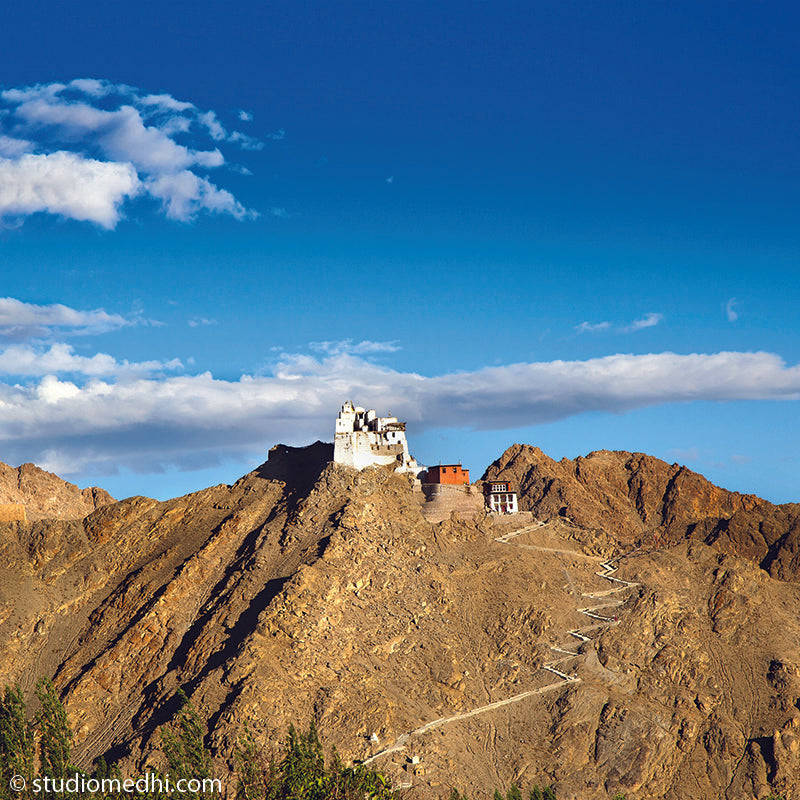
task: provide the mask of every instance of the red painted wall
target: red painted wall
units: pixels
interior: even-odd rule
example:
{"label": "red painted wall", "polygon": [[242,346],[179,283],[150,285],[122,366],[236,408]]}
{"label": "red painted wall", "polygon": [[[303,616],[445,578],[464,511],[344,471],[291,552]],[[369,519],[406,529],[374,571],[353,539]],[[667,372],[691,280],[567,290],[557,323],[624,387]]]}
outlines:
{"label": "red painted wall", "polygon": [[469,484],[469,470],[465,470],[459,465],[440,465],[429,467],[427,471],[427,482],[431,483],[450,484],[460,485],[461,484]]}

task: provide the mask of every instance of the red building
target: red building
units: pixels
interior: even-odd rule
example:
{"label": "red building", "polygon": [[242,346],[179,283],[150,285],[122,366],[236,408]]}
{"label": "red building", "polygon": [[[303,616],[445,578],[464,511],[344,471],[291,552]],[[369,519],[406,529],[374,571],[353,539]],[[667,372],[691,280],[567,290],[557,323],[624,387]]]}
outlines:
{"label": "red building", "polygon": [[461,464],[454,465],[453,464],[428,467],[426,482],[431,483],[455,485],[470,484],[469,471],[462,468]]}

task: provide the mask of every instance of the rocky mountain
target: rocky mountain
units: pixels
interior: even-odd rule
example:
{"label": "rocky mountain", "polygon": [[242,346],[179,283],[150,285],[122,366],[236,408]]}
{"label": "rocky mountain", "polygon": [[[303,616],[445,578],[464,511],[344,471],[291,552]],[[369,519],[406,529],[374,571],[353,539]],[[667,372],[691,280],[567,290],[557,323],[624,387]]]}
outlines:
{"label": "rocky mountain", "polygon": [[4,515],[0,514],[0,519],[23,519],[27,521],[35,521],[45,519],[81,519],[101,506],[114,502],[114,498],[106,491],[97,487],[90,487],[82,490],[51,473],[43,470],[33,464],[27,463],[15,468],[0,462],[0,509],[6,506],[8,513]]}
{"label": "rocky mountain", "polygon": [[520,492],[520,508],[532,511],[539,518],[560,515],[570,518],[578,527],[607,533],[613,541],[621,544],[675,542],[685,539],[704,542],[724,552],[745,557],[757,563],[774,577],[785,580],[800,580],[800,503],[775,505],[753,495],[744,495],[715,486],[702,476],[678,464],[669,464],[641,453],[599,451],[571,460],[554,461],[536,447],[515,444],[487,469],[484,478],[509,480]]}
{"label": "rocky mountain", "polygon": [[74,725],[80,764],[104,753],[133,775],[158,744],[158,728],[173,715],[176,689],[183,688],[209,725],[208,745],[215,754],[217,775],[229,776],[233,749],[245,725],[265,748],[283,739],[289,723],[316,720],[326,746],[334,745],[345,759],[369,760],[422,798],[445,796],[453,785],[473,797],[496,786],[554,784],[559,798],[605,799],[622,790],[630,798],[762,798],[774,789],[792,796],[800,790],[800,595],[796,566],[797,506],[777,506],[720,489],[687,470],[636,454],[606,452],[556,464],[536,449],[514,445],[486,473],[515,481],[526,515],[426,522],[421,495],[407,478],[375,467],[359,472],[330,463],[332,446],[318,443],[307,448],[274,447],[267,462],[231,486],[221,485],[165,502],[136,497],[99,508],[82,520],[0,523],[0,682],[20,681],[28,692],[41,674],[54,675]]}

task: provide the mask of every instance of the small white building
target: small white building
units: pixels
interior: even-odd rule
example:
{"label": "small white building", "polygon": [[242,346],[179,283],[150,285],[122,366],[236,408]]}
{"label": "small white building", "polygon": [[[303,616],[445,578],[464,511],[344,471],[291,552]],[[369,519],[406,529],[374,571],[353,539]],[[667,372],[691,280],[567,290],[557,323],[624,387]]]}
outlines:
{"label": "small white building", "polygon": [[406,438],[404,422],[399,422],[396,417],[378,417],[375,411],[355,406],[348,400],[342,407],[336,421],[334,443],[334,462],[360,469],[378,465],[394,465],[397,472],[411,472],[416,476],[422,469],[410,454]]}
{"label": "small white building", "polygon": [[512,490],[508,481],[498,480],[489,480],[484,482],[484,494],[487,506],[491,513],[504,514],[513,514],[518,513],[517,494]]}

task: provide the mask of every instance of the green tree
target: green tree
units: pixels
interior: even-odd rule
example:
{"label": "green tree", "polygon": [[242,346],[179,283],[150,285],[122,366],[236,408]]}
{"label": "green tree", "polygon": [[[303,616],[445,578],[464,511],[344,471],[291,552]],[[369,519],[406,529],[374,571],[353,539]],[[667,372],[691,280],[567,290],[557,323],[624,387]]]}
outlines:
{"label": "green tree", "polygon": [[[167,762],[167,774],[172,780],[187,779],[212,778],[212,761],[204,743],[204,727],[198,713],[183,691],[179,689],[178,694],[181,705],[173,724],[176,730],[162,729],[161,734],[162,749]],[[182,796],[197,797],[198,793],[184,792]]]}
{"label": "green tree", "polygon": [[70,763],[72,742],[72,732],[63,706],[52,682],[49,678],[43,678],[38,681],[35,692],[40,704],[40,710],[36,718],[40,738],[39,745],[40,774],[53,778],[67,778],[77,771]]}
{"label": "green tree", "polygon": [[28,791],[12,793],[10,785],[11,777],[20,776],[25,780],[25,784],[28,788],[33,777],[34,767],[34,740],[32,726],[26,721],[26,706],[20,685],[13,687],[6,686],[0,704],[0,798],[21,797],[28,798]]}
{"label": "green tree", "polygon": [[280,798],[290,798],[300,800],[315,800],[324,797],[328,777],[325,773],[324,757],[316,726],[312,719],[307,734],[298,734],[293,725],[290,726],[284,757],[280,764],[281,784]]}
{"label": "green tree", "polygon": [[235,752],[238,779],[237,796],[238,800],[262,800],[265,796],[269,787],[273,784],[275,776],[275,767],[274,762],[265,763],[263,758],[248,727],[246,725],[244,734],[240,739]]}
{"label": "green tree", "polygon": [[392,788],[390,779],[381,773],[362,764],[345,767],[335,750],[331,753],[330,762],[326,765],[316,726],[312,721],[307,733],[298,732],[292,724],[289,730],[281,759],[277,764],[273,758],[266,767],[251,737],[240,742],[238,762],[240,766],[239,784],[237,796],[240,800],[349,800],[399,800],[399,796]]}

